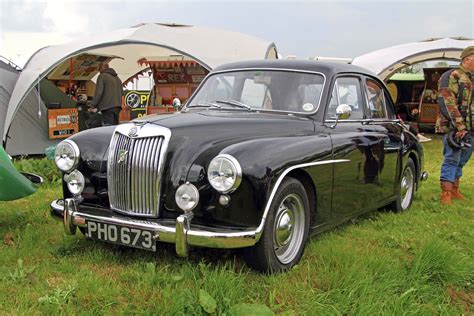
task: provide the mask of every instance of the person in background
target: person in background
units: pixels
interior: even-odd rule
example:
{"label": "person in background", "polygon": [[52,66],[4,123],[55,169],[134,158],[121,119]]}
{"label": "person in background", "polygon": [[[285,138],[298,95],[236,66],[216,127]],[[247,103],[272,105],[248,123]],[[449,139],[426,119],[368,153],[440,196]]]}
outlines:
{"label": "person in background", "polygon": [[99,68],[100,74],[97,80],[95,93],[89,111],[95,112],[96,110],[101,111],[102,115],[102,121],[104,126],[109,125],[117,125],[119,122],[119,116],[122,105],[122,98],[123,92],[122,83],[114,69],[109,67],[108,63],[100,63]]}
{"label": "person in background", "polygon": [[175,111],[179,111],[181,107],[181,100],[179,99],[177,94],[175,94],[174,93],[173,98],[172,104],[175,110]]}
{"label": "person in background", "polygon": [[451,146],[447,139],[450,128],[455,128],[456,132],[456,137],[462,139],[470,132],[467,128],[469,115],[468,115],[472,100],[472,78],[471,73],[474,72],[474,46],[469,46],[462,51],[461,56],[461,64],[456,68],[448,71],[442,74],[439,80],[438,99],[439,110],[436,125],[437,132],[444,134],[443,139],[443,153],[444,159],[441,168],[440,183],[442,192],[440,199],[441,204],[449,205],[452,204],[452,199],[465,199],[459,190],[460,180],[463,168],[470,158],[472,154],[472,148],[467,147],[461,148],[455,148]]}

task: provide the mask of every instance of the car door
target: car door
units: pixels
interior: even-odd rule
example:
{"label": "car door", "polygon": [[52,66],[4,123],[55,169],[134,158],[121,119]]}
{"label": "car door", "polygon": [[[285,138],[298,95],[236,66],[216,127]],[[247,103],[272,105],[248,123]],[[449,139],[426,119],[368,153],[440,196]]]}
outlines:
{"label": "car door", "polygon": [[373,175],[374,179],[372,189],[374,196],[374,202],[376,207],[380,206],[385,201],[395,195],[397,189],[398,179],[401,167],[402,133],[404,128],[396,118],[394,107],[388,92],[383,84],[375,78],[364,77],[364,89],[367,107],[366,112],[368,119],[366,129],[377,138],[377,143],[373,149],[373,155],[377,161],[377,168],[373,170]]}
{"label": "car door", "polygon": [[[332,93],[326,109],[325,118],[326,131],[330,136],[333,148],[333,160],[343,161],[334,164],[333,173],[332,214],[334,219],[347,217],[365,210],[370,206],[374,196],[371,190],[374,180],[371,174],[376,159],[374,154],[378,141],[372,128],[367,129],[366,120],[365,105],[366,101],[362,89],[362,77],[355,75],[344,75],[336,78],[331,88]],[[351,106],[351,115],[348,119],[335,120],[336,109],[339,104],[347,104]]]}

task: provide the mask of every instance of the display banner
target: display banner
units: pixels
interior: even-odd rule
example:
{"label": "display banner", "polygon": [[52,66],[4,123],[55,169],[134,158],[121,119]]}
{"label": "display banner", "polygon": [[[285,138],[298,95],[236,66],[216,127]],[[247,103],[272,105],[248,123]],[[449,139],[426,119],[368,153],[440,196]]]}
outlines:
{"label": "display banner", "polygon": [[149,95],[150,92],[146,90],[126,90],[124,96],[124,104],[130,111],[130,120],[141,117],[146,115]]}
{"label": "display banner", "polygon": [[48,109],[48,133],[50,139],[55,139],[66,138],[79,131],[78,120],[78,112],[76,108],[70,108],[66,109]]}

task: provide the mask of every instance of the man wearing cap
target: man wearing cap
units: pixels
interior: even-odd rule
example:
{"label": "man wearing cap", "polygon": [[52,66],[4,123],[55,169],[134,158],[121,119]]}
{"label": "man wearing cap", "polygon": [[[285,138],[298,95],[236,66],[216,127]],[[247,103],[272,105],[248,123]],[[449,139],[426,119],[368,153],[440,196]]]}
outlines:
{"label": "man wearing cap", "polygon": [[456,68],[443,73],[439,80],[438,99],[439,110],[436,125],[436,132],[444,134],[443,139],[443,153],[444,159],[441,168],[440,182],[442,191],[440,199],[441,204],[449,205],[452,204],[452,199],[465,199],[459,189],[460,179],[462,175],[462,169],[472,155],[472,148],[455,148],[449,145],[447,138],[449,130],[456,127],[456,137],[463,138],[470,132],[468,129],[469,109],[472,101],[472,80],[471,73],[474,72],[474,46],[469,46],[462,51],[460,65]]}

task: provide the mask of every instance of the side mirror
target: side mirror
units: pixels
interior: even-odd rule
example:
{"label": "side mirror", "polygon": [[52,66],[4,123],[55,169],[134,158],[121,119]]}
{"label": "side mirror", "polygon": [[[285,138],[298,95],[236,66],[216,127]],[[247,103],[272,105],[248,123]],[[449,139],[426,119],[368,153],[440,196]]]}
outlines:
{"label": "side mirror", "polygon": [[23,172],[21,172],[21,174],[34,184],[37,185],[41,185],[43,182],[43,178],[40,176],[34,174]]}
{"label": "side mirror", "polygon": [[335,128],[336,127],[339,120],[342,119],[347,119],[351,116],[352,108],[347,104],[341,104],[337,106],[336,111],[336,119],[335,123],[331,126],[331,128]]}
{"label": "side mirror", "polygon": [[350,117],[352,110],[350,106],[346,104],[341,104],[337,106],[336,111],[336,115],[337,119],[347,119]]}

